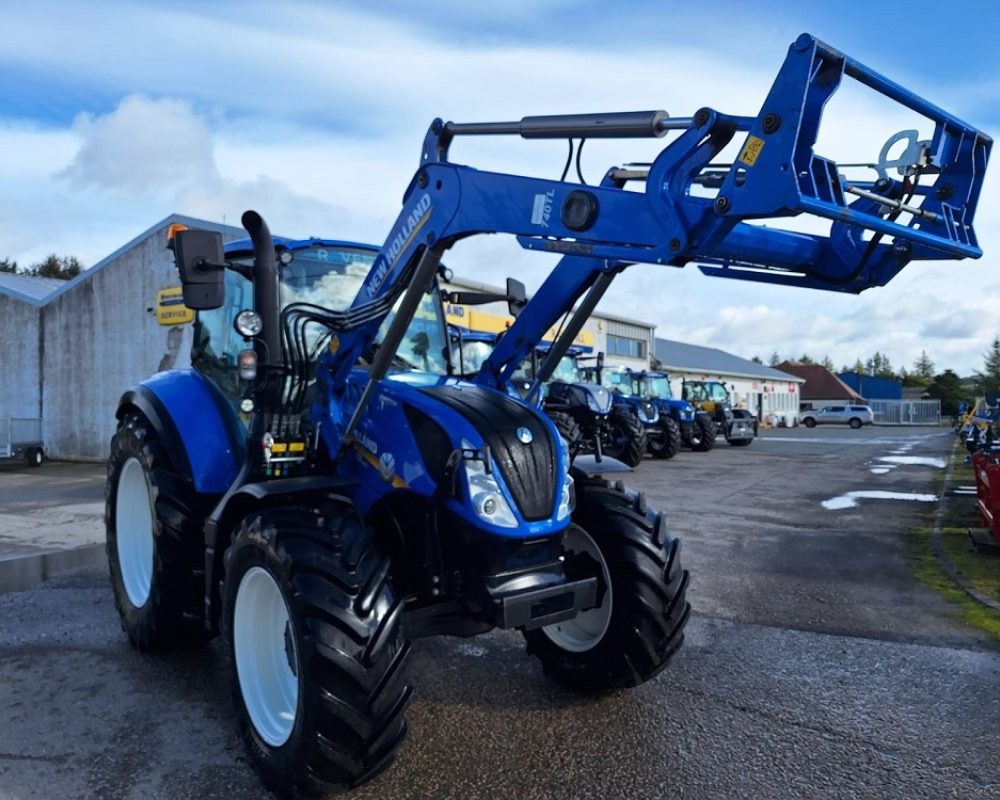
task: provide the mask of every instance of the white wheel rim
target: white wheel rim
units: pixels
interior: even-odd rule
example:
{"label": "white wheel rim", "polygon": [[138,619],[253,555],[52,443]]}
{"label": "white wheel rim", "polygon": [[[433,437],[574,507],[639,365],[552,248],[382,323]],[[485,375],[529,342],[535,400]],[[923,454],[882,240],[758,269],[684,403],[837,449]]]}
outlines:
{"label": "white wheel rim", "polygon": [[251,721],[258,734],[268,745],[279,747],[289,739],[296,721],[299,686],[299,660],[287,605],[279,587],[269,571],[255,565],[243,575],[237,590],[233,621],[234,651],[237,673],[243,701]]}
{"label": "white wheel rim", "polygon": [[150,593],[153,569],[153,522],[149,485],[143,465],[133,456],[126,461],[119,476],[116,499],[116,536],[118,560],[122,579],[128,598],[134,607],[140,608],[147,602]]}
{"label": "white wheel rim", "polygon": [[33,456],[33,460],[36,465],[41,465],[43,457],[41,451],[36,451]]}
{"label": "white wheel rim", "polygon": [[553,643],[565,650],[578,653],[590,650],[600,642],[609,628],[612,612],[612,589],[609,571],[605,560],[598,546],[587,532],[578,526],[572,525],[566,531],[563,548],[565,553],[586,553],[600,564],[606,588],[600,606],[579,613],[574,619],[543,627],[542,630]]}

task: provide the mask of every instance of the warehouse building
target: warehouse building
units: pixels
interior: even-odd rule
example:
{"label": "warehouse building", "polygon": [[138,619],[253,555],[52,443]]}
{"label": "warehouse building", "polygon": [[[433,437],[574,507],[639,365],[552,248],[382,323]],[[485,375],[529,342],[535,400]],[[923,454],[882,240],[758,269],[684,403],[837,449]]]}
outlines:
{"label": "warehouse building", "polygon": [[717,381],[727,384],[734,407],[747,409],[766,424],[792,426],[797,426],[801,387],[805,379],[731,354],[716,348],[704,347],[656,337],[655,344],[655,357],[661,368],[672,375],[675,393],[680,393],[680,383],[686,380],[700,380]]}
{"label": "warehouse building", "polygon": [[166,248],[168,229],[173,222],[218,231],[228,240],[246,237],[244,230],[172,214],[72,280],[60,281],[10,274],[0,277],[0,358],[4,367],[0,376],[0,419],[11,417],[41,418],[45,451],[51,458],[91,460],[105,458],[116,426],[114,411],[122,394],[145,376],[166,369],[190,366],[191,326],[172,316],[178,308],[179,283],[171,254]]}

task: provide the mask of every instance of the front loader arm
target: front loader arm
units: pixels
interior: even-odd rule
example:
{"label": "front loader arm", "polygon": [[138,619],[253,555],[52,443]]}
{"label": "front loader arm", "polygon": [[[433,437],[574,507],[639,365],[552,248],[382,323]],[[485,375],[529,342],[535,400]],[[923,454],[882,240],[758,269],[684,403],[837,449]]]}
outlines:
{"label": "front loader arm", "polygon": [[[337,416],[353,403],[330,403],[337,430],[332,441],[336,450],[348,435],[381,376],[443,253],[459,239],[479,233],[513,233],[523,248],[565,255],[481,370],[479,381],[500,386],[546,330],[586,292],[589,299],[626,265],[638,262],[677,266],[696,260],[707,274],[850,292],[886,283],[911,260],[981,256],[972,223],[992,142],[986,135],[806,34],[794,42],[758,116],[752,118],[728,116],[705,107],[689,118],[671,119],[662,111],[529,117],[516,122],[446,123],[435,119],[425,139],[421,164],[404,197],[403,208],[350,311],[355,324],[335,335],[319,376],[342,399],[348,372],[371,343],[395,302],[400,308],[371,369],[371,384],[354,404],[350,421]],[[881,157],[878,181],[850,182],[835,162],[813,152],[825,106],[845,75],[924,116],[935,126],[931,139],[914,143],[914,162],[898,166],[902,181],[890,176]],[[678,132],[647,168],[609,169],[599,187],[477,170],[449,162],[447,154],[456,136],[519,135],[523,138],[657,138]],[[828,234],[807,234],[774,226],[774,220],[803,214],[833,220]],[[737,135],[744,135],[737,160],[721,169],[712,162]],[[714,197],[691,192],[695,186],[718,190]],[[769,228],[749,222],[770,218]],[[644,191],[630,191],[633,183],[644,183]]]}

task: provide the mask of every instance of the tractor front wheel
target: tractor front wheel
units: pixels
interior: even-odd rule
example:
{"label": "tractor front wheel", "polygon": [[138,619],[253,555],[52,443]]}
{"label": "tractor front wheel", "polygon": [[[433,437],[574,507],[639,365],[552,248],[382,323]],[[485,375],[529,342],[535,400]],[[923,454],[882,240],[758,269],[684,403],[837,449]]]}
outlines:
{"label": "tractor front wheel", "polygon": [[549,416],[562,438],[566,441],[571,461],[580,452],[583,437],[581,428],[573,416],[567,413],[561,412],[550,412]]}
{"label": "tractor front wheel", "polygon": [[646,506],[644,497],[601,479],[577,480],[577,506],[564,540],[564,550],[572,555],[590,557],[600,568],[598,607],[581,612],[573,619],[525,633],[527,652],[539,658],[546,674],[564,687],[585,692],[596,692],[639,685],[659,673],[682,644],[690,607],[685,597],[689,578],[680,561],[680,541],[668,534],[661,515]]}
{"label": "tractor front wheel", "polygon": [[633,468],[639,465],[642,461],[647,448],[647,439],[644,426],[633,413],[617,406],[612,408],[608,418],[608,428],[609,434],[603,450],[607,456],[620,460],[628,466]]}
{"label": "tractor front wheel", "polygon": [[691,450],[702,452],[706,452],[713,449],[716,432],[714,424],[711,420],[703,416],[697,416],[691,428],[690,443]]}
{"label": "tractor front wheel", "polygon": [[201,504],[193,486],[178,475],[155,431],[144,417],[128,412],[112,438],[106,486],[106,547],[115,604],[130,643],[141,651],[167,649],[209,638],[203,620],[204,590],[204,552]]}
{"label": "tractor front wheel", "polygon": [[674,457],[680,449],[681,441],[680,427],[673,418],[661,415],[657,425],[660,429],[657,436],[648,438],[648,448],[651,455],[658,459],[668,459]]}
{"label": "tractor front wheel", "polygon": [[406,669],[409,647],[402,631],[403,600],[395,595],[388,578],[389,560],[380,554],[354,507],[346,501],[325,501],[321,508],[296,506],[270,508],[246,517],[225,556],[224,625],[231,684],[240,732],[255,770],[269,789],[286,796],[311,797],[348,789],[373,778],[391,764],[406,733],[404,711],[412,692]]}

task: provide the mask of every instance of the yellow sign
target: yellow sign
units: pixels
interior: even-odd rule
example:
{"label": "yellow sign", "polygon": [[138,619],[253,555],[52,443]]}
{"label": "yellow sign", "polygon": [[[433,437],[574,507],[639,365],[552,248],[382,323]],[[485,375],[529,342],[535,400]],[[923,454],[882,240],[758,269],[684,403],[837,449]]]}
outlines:
{"label": "yellow sign", "polygon": [[163,326],[183,325],[194,321],[194,312],[184,305],[182,289],[178,287],[171,287],[157,291],[156,314],[158,323]]}
{"label": "yellow sign", "polygon": [[[455,304],[446,304],[446,318],[448,323],[467,330],[490,333],[496,333],[506,330],[514,322],[511,317],[484,312],[475,310],[468,306]],[[582,330],[573,341],[575,345],[594,348],[595,344],[595,334],[590,331]],[[555,338],[558,326],[554,326],[543,336],[544,340],[551,341]]]}
{"label": "yellow sign", "polygon": [[764,140],[750,134],[739,157],[739,161],[751,167],[755,164],[765,144]]}

